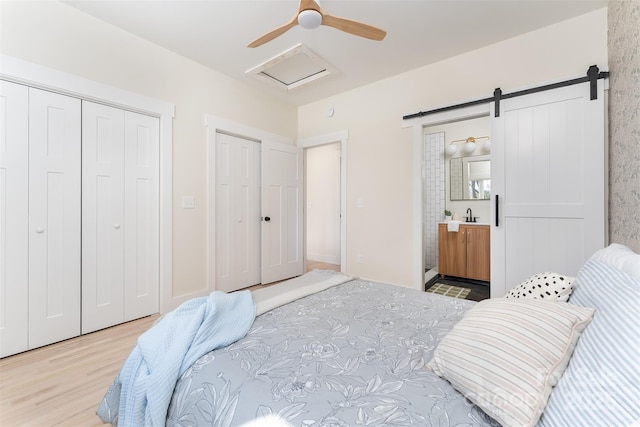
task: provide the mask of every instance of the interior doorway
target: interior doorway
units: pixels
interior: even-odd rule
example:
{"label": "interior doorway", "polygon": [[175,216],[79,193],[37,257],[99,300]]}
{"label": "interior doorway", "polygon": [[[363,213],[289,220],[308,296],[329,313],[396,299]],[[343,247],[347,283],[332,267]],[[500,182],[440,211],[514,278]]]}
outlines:
{"label": "interior doorway", "polygon": [[305,151],[305,231],[306,235],[305,249],[307,264],[314,264],[320,267],[335,269],[335,266],[340,266],[340,208],[341,192],[340,185],[341,143],[332,143],[308,148]]}
{"label": "interior doorway", "polygon": [[489,115],[489,104],[483,104],[454,110],[449,110],[407,121],[403,127],[413,127],[413,195],[414,202],[413,211],[413,265],[413,278],[411,287],[415,289],[424,290],[425,282],[425,251],[424,228],[424,188],[423,184],[424,176],[424,155],[425,133],[435,132],[434,128],[426,131],[424,129],[446,124]]}
{"label": "interior doorway", "polygon": [[[347,175],[347,157],[348,129],[338,132],[301,139],[297,141],[297,146],[304,148],[305,170],[305,183],[310,179],[309,175],[308,164],[309,153],[315,157],[314,153],[324,153],[320,156],[335,160],[325,163],[326,159],[320,162],[319,173],[311,172],[318,176],[317,190],[305,188],[304,220],[305,224],[304,230],[306,272],[310,266],[317,265],[317,268],[328,268],[338,270],[343,273],[347,274],[347,249],[346,242],[347,228],[346,197]],[[314,246],[309,247],[307,243],[309,239],[309,221],[311,220],[311,227],[316,227],[312,233],[323,233],[322,228],[328,229],[331,236],[335,236],[335,223],[329,225],[321,219],[313,218],[315,213],[321,210],[317,203],[320,198],[335,200],[339,196],[338,210],[339,230],[337,241],[339,248],[337,252],[339,259],[339,264],[327,263],[322,260],[315,260],[309,257],[322,257],[322,253],[314,252]],[[319,193],[309,195],[308,190]],[[335,221],[335,215],[329,214]],[[316,152],[308,150],[320,149]],[[317,238],[311,236],[312,241]],[[310,216],[309,211],[314,211]],[[308,203],[311,203],[310,210]],[[330,162],[332,166],[327,166]],[[311,249],[311,254],[307,253]]]}

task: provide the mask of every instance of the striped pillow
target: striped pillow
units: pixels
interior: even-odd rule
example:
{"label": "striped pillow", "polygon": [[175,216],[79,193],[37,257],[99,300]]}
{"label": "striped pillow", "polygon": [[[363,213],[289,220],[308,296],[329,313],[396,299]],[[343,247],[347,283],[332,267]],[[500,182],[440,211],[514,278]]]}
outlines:
{"label": "striped pillow", "polygon": [[595,307],[596,311],[591,325],[583,334],[576,348],[570,365],[553,391],[539,425],[544,427],[574,425],[595,427],[616,426],[629,426],[640,419],[640,280],[604,262],[589,260],[577,274],[574,292],[568,303],[577,305]]}
{"label": "striped pillow", "polygon": [[517,300],[498,298],[482,301],[469,310],[462,319],[442,340],[434,352],[433,358],[427,365],[438,375],[448,380],[455,388],[504,426],[533,426],[540,417],[553,387],[560,378],[568,363],[578,338],[593,316],[594,309],[577,307],[564,303],[533,299]]}

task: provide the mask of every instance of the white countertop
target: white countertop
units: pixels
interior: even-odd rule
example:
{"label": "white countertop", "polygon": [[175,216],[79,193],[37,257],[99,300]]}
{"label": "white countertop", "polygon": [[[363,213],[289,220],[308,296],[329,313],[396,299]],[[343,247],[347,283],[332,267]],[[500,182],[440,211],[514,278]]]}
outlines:
{"label": "white countertop", "polygon": [[[480,225],[484,226],[488,226],[491,224],[487,222],[466,222],[463,220],[460,221],[460,225],[476,225],[480,226]],[[451,221],[441,221],[443,222],[439,222],[439,224],[446,224]]]}

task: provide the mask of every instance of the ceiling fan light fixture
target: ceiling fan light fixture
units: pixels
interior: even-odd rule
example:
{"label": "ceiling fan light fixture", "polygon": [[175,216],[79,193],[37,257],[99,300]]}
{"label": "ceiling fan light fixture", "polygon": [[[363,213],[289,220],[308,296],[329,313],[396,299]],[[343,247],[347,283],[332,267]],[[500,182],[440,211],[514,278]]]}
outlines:
{"label": "ceiling fan light fixture", "polygon": [[311,9],[301,11],[298,15],[298,24],[302,27],[306,29],[314,29],[319,27],[322,23],[322,15],[318,11]]}

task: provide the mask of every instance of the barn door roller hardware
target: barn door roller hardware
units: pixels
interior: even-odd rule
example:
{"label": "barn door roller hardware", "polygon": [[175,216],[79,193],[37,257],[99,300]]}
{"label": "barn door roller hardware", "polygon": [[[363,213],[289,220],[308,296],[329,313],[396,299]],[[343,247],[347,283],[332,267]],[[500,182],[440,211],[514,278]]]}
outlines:
{"label": "barn door roller hardware", "polygon": [[496,88],[492,97],[477,100],[421,112],[403,116],[403,120],[411,119],[450,110],[458,109],[491,102],[493,101],[495,106],[494,117],[500,117],[500,101],[502,100],[558,88],[588,82],[590,85],[590,99],[593,100],[597,99],[597,79],[604,79],[609,77],[609,71],[600,71],[596,65],[591,65],[587,71],[586,76],[578,78],[536,87],[506,94],[503,94],[501,88]]}

